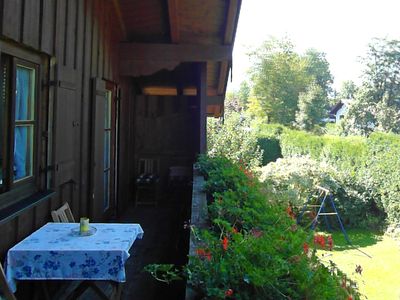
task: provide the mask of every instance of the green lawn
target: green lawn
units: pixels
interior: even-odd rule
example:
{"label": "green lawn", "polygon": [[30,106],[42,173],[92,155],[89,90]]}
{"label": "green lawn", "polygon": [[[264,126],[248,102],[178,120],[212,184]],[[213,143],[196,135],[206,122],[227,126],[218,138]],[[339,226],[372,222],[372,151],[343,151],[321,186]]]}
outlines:
{"label": "green lawn", "polygon": [[[335,245],[333,251],[327,251],[319,250],[318,255],[322,261],[327,263],[331,260],[344,272],[358,284],[360,293],[364,296],[362,299],[377,300],[400,300],[400,243],[386,236],[365,231],[355,230],[349,230],[348,234],[351,241],[360,250],[357,250],[347,245],[342,232],[337,232],[333,234],[333,239]],[[361,275],[355,272],[356,265],[361,265],[363,270]],[[370,258],[361,252],[364,252],[373,258]]]}

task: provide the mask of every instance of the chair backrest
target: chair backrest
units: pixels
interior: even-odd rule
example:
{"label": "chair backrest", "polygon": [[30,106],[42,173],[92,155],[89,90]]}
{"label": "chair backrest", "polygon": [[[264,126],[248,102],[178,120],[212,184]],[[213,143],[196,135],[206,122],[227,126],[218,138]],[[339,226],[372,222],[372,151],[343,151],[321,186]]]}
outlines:
{"label": "chair backrest", "polygon": [[159,160],[150,158],[152,159],[145,158],[147,159],[139,159],[139,163],[138,168],[139,175],[142,174],[158,174],[158,161]]}
{"label": "chair backrest", "polygon": [[67,223],[69,222],[74,223],[75,221],[74,217],[70,208],[67,202],[66,202],[58,209],[51,212],[52,217],[54,222],[60,222]]}
{"label": "chair backrest", "polygon": [[[12,292],[7,282],[5,274],[1,264],[0,265],[0,292],[3,293],[4,296],[6,300],[16,300],[16,298]],[[1,295],[0,297],[1,299]]]}

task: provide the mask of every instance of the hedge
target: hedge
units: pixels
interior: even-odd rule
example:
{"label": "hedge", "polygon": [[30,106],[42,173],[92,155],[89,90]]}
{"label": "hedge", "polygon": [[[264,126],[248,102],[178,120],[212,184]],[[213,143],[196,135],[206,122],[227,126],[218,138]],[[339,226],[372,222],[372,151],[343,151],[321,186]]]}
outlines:
{"label": "hedge", "polygon": [[[345,180],[352,181],[354,185],[362,187],[362,193],[368,192],[367,197],[372,197],[378,208],[382,209],[387,215],[387,221],[392,224],[400,224],[400,136],[395,134],[383,133],[374,133],[367,137],[354,136],[344,137],[328,135],[315,135],[303,131],[293,130],[273,125],[264,125],[260,131],[259,136],[263,137],[267,136],[271,139],[278,139],[281,151],[283,157],[290,157],[302,155],[306,155],[318,161],[322,161],[326,162],[337,170]],[[265,157],[273,155],[277,156],[275,152],[267,153],[269,148],[263,148]],[[263,147],[263,142],[259,145]]]}

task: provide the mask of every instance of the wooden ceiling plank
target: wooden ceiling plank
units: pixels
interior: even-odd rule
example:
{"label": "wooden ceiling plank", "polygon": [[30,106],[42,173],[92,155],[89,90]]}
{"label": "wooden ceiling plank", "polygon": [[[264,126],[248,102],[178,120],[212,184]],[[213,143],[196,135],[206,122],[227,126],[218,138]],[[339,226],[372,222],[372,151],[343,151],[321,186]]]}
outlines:
{"label": "wooden ceiling plank", "polygon": [[179,12],[178,0],[168,0],[168,11],[170,28],[170,32],[171,42],[175,44],[178,44],[180,39],[180,24],[179,15],[178,10]]}
{"label": "wooden ceiling plank", "polygon": [[122,14],[120,2],[119,0],[113,0],[113,3],[115,11],[120,27],[123,37],[126,41],[128,38],[127,31],[125,25]]}

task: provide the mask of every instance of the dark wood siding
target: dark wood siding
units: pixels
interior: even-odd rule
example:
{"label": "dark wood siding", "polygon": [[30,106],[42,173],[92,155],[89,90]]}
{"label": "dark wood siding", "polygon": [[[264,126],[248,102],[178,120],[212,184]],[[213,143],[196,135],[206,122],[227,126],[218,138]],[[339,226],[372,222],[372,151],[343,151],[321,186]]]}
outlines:
{"label": "dark wood siding", "polygon": [[[103,78],[118,83],[116,61],[117,63],[116,51],[121,35],[112,2],[105,0],[0,0],[0,35],[6,40],[10,40],[31,51],[47,56],[50,64],[49,76],[54,82],[49,89],[50,102],[52,130],[52,158],[55,168],[52,177],[52,187],[57,192],[55,196],[24,212],[10,221],[0,225],[3,237],[0,241],[0,258],[3,258],[7,249],[39,227],[50,220],[50,210],[56,208],[66,201],[70,203],[76,219],[88,215],[89,204],[92,197],[91,180],[91,155],[90,151],[92,102],[91,82],[94,77]],[[127,101],[129,84],[121,84],[123,101]],[[128,124],[129,115],[121,117],[121,124]],[[130,152],[125,147],[121,147],[122,154]],[[124,109],[130,103],[125,103],[120,106]]]}

